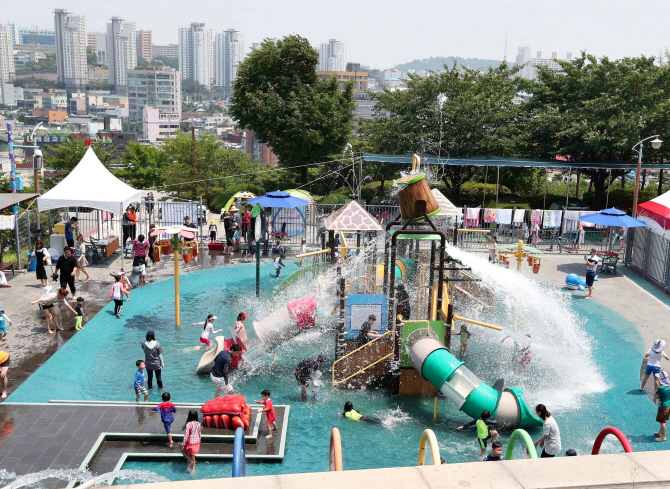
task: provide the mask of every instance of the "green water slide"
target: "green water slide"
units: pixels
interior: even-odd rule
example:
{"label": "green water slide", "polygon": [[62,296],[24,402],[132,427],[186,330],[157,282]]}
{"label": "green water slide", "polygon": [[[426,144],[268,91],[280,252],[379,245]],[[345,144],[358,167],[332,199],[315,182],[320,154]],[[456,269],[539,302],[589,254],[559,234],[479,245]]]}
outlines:
{"label": "green water slide", "polygon": [[437,339],[427,336],[409,344],[409,358],[413,367],[421,373],[422,377],[433,385],[462,411],[474,419],[479,418],[483,410],[490,411],[493,419],[503,425],[515,428],[526,428],[538,426],[542,426],[543,422],[535,416],[523,398],[523,392],[517,388],[510,388],[498,391],[482,381],[460,361],[453,356]]}

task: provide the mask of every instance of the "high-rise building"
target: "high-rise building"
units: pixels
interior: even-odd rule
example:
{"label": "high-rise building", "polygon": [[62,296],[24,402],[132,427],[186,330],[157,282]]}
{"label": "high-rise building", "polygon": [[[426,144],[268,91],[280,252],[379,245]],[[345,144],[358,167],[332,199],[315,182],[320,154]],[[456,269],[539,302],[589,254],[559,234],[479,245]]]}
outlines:
{"label": "high-rise building", "polygon": [[138,61],[141,58],[148,62],[149,62],[153,59],[152,48],[152,30],[141,30],[137,32],[137,57]]}
{"label": "high-rise building", "polygon": [[178,59],[179,55],[179,44],[170,44],[168,45],[153,45],[152,50],[153,58],[161,57]]}
{"label": "high-rise building", "polygon": [[23,44],[35,44],[54,45],[56,44],[55,31],[48,29],[40,28],[36,26],[29,28],[18,28],[18,43]]}
{"label": "high-rise building", "polygon": [[337,71],[342,72],[346,71],[346,44],[335,39],[331,39],[328,43],[321,43],[319,50],[319,60],[318,71]]}
{"label": "high-rise building", "polygon": [[0,83],[4,82],[5,83],[11,82],[15,77],[15,67],[12,38],[12,24],[0,24]]}
{"label": "high-rise building", "polygon": [[85,17],[70,14],[64,9],[58,9],[54,10],[55,18],[55,26],[58,81],[64,83],[67,88],[84,87],[88,80],[87,57],[86,49],[87,39]]}
{"label": "high-rise building", "polygon": [[128,71],[129,85],[128,91],[129,101],[129,121],[134,122],[143,122],[143,107],[157,108],[160,114],[178,114],[181,118],[181,79],[180,72],[169,68],[162,70],[148,70],[136,69]]}
{"label": "high-rise building", "polygon": [[538,67],[543,66],[548,67],[550,70],[559,72],[562,71],[562,67],[558,61],[572,61],[572,53],[568,52],[566,58],[558,58],[558,52],[552,52],[552,56],[548,58],[542,58],[542,51],[537,51],[536,56],[531,58],[530,53],[530,46],[519,47],[518,53],[516,60],[516,65],[525,65],[520,72],[520,74],[523,78],[530,79],[534,79],[537,77]]}
{"label": "high-rise building", "polygon": [[112,17],[111,22],[107,24],[107,62],[109,70],[109,85],[115,87],[117,94],[126,94],[128,87],[128,70],[137,68],[137,54],[135,26],[135,22],[126,22],[119,17]]}
{"label": "high-rise building", "polygon": [[244,34],[233,29],[229,29],[221,33],[217,33],[214,48],[214,85],[228,89],[232,89],[232,83],[236,77],[237,73],[237,67],[244,58],[245,49]]}
{"label": "high-rise building", "polygon": [[95,50],[97,46],[97,38],[98,32],[87,32],[87,46],[91,46],[93,50]]}
{"label": "high-rise building", "polygon": [[182,79],[191,79],[208,88],[211,86],[214,71],[213,68],[213,34],[211,28],[206,28],[204,23],[198,23],[194,22],[188,27],[179,27],[179,68],[181,73]]}

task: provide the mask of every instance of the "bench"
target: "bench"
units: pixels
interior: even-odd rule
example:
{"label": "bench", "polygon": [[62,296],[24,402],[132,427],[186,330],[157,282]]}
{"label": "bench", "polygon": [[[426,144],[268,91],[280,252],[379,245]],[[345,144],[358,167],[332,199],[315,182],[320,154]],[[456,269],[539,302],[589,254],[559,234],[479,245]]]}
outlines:
{"label": "bench", "polygon": [[15,264],[13,263],[4,263],[2,262],[3,258],[3,254],[4,253],[0,252],[0,271],[4,271],[10,269],[11,269],[13,275],[15,275]]}

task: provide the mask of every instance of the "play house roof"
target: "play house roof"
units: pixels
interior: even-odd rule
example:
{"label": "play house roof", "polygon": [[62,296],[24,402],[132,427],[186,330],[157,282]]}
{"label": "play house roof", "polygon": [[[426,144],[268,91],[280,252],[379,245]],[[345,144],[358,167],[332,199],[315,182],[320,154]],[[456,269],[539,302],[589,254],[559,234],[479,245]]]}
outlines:
{"label": "play house roof", "polygon": [[440,212],[436,215],[441,216],[461,216],[464,214],[450,202],[448,198],[443,195],[438,189],[434,188],[430,190],[440,208]]}
{"label": "play house roof", "polygon": [[338,231],[383,231],[381,224],[359,204],[355,201],[351,201],[343,207],[337,210],[326,219],[325,224],[326,229]]}

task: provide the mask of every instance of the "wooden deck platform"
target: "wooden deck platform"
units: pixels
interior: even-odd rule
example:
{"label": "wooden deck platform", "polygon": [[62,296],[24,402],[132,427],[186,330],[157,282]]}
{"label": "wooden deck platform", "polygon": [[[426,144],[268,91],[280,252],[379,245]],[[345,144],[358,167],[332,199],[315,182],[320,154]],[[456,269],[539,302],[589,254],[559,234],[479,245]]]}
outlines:
{"label": "wooden deck platform", "polygon": [[[0,467],[19,476],[47,469],[89,469],[96,475],[112,471],[124,460],[142,458],[182,458],[178,444],[182,437],[182,429],[189,409],[199,409],[201,404],[176,403],[177,410],[173,427],[174,448],[168,448],[167,439],[159,412],[150,410],[154,403],[64,401],[53,401],[45,404],[23,403],[0,403]],[[247,460],[261,462],[279,462],[283,461],[290,406],[276,404],[275,409],[279,431],[269,441],[265,437],[267,429],[261,418],[260,407],[253,407],[250,428],[245,434]],[[198,459],[232,459],[234,431],[203,427],[201,449]],[[64,487],[64,481],[44,480],[45,487]]]}

